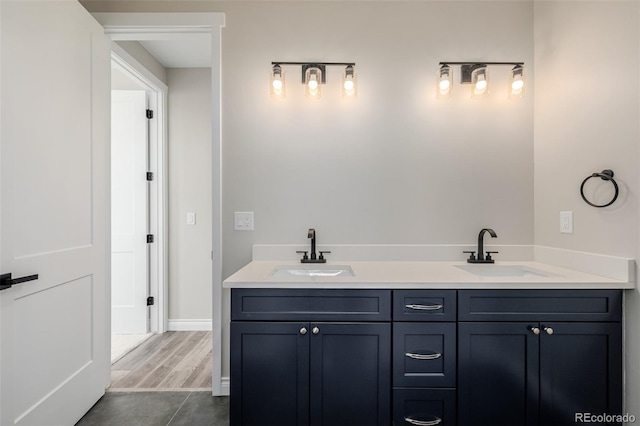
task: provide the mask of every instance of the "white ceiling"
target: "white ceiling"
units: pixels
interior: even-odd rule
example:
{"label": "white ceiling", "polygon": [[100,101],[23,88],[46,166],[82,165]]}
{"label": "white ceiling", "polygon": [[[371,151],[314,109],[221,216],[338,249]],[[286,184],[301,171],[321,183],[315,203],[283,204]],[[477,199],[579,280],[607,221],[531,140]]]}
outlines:
{"label": "white ceiling", "polygon": [[211,36],[206,36],[188,40],[143,40],[138,42],[166,68],[199,68],[203,67],[207,68],[211,66]]}

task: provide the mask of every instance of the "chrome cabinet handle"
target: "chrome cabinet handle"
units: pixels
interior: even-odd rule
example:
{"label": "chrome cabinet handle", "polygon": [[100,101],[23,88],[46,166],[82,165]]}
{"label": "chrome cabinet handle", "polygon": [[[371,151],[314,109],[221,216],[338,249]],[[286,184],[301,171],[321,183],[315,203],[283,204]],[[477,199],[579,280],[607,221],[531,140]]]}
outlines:
{"label": "chrome cabinet handle", "polygon": [[539,335],[540,333],[540,329],[537,327],[529,327],[529,330],[533,332],[535,335]]}
{"label": "chrome cabinet handle", "polygon": [[548,335],[552,335],[554,332],[554,330],[550,327],[544,327],[543,329],[545,330]]}
{"label": "chrome cabinet handle", "polygon": [[304,327],[302,327],[299,332],[300,332],[301,335],[305,335],[307,333],[307,329]]}
{"label": "chrome cabinet handle", "polygon": [[413,359],[420,360],[433,360],[442,357],[442,353],[426,354],[405,353],[405,356]]}
{"label": "chrome cabinet handle", "polygon": [[408,304],[404,306],[409,309],[418,310],[438,310],[443,308],[443,305],[440,304],[436,305],[428,305],[412,304]]}
{"label": "chrome cabinet handle", "polygon": [[318,327],[314,327],[312,330],[312,333],[315,335],[317,335],[319,332],[320,331]]}
{"label": "chrome cabinet handle", "polygon": [[413,425],[420,426],[434,426],[438,425],[442,423],[442,419],[435,416],[435,420],[425,421],[417,420],[410,417],[404,417],[405,422]]}

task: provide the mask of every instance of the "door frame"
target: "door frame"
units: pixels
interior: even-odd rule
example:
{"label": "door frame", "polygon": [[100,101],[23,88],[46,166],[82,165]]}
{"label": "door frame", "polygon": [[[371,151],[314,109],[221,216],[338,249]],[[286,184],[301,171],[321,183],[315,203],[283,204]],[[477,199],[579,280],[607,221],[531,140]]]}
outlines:
{"label": "door frame", "polygon": [[229,395],[229,377],[222,378],[222,324],[223,312],[222,265],[222,223],[221,198],[222,194],[221,115],[221,30],[225,25],[225,13],[93,13],[94,18],[104,27],[106,35],[115,41],[168,40],[183,40],[191,38],[200,38],[206,35],[211,36],[211,84],[212,106],[211,124],[212,170],[212,330],[213,349],[212,392],[214,396]]}
{"label": "door frame", "polygon": [[154,173],[153,183],[149,189],[148,222],[149,232],[155,235],[155,242],[149,246],[148,268],[149,292],[148,296],[154,297],[155,303],[150,307],[149,318],[149,332],[160,333],[167,331],[168,314],[168,253],[167,244],[168,226],[167,222],[168,202],[167,162],[168,142],[167,133],[168,129],[166,117],[168,87],[120,46],[112,42],[111,62],[112,68],[116,68],[145,90],[148,95],[148,108],[154,111],[154,120],[149,123],[149,148],[148,157],[149,171]]}

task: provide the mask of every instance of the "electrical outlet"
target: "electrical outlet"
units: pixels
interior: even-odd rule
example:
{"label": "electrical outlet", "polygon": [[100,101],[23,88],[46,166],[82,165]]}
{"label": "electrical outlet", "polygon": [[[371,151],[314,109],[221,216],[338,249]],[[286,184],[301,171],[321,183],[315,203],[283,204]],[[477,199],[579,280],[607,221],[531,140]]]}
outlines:
{"label": "electrical outlet", "polygon": [[560,232],[562,233],[566,233],[570,234],[573,233],[573,215],[572,211],[561,211],[560,214]]}
{"label": "electrical outlet", "polygon": [[241,231],[247,231],[254,230],[254,212],[234,212],[234,229]]}

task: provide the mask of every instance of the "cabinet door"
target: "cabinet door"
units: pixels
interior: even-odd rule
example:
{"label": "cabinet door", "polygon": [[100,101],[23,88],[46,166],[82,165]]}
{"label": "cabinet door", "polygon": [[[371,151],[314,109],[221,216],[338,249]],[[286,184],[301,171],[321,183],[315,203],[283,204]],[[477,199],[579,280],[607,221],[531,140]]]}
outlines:
{"label": "cabinet door", "polygon": [[356,425],[369,426],[390,424],[391,386],[390,380],[391,374],[391,338],[390,323],[351,323],[347,324],[329,323],[312,323],[310,341],[311,361],[310,416],[311,425]]}
{"label": "cabinet door", "polygon": [[[542,323],[540,338],[540,423],[547,426],[564,425],[576,425],[576,413],[618,414],[622,413],[622,340],[620,323]],[[552,334],[548,334],[548,330],[552,330]]]}
{"label": "cabinet door", "polygon": [[230,421],[231,425],[255,425],[264,426],[307,425],[309,420],[309,323],[231,322],[231,358]]}
{"label": "cabinet door", "polygon": [[459,425],[480,426],[507,426],[536,425],[538,421],[539,338],[528,328],[539,324],[515,323],[460,323],[458,330],[459,342],[458,346],[459,360],[458,367],[459,417]]}

